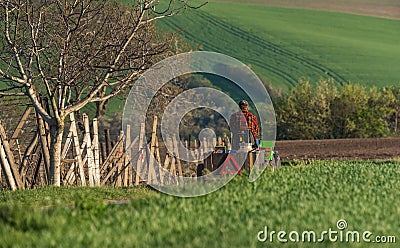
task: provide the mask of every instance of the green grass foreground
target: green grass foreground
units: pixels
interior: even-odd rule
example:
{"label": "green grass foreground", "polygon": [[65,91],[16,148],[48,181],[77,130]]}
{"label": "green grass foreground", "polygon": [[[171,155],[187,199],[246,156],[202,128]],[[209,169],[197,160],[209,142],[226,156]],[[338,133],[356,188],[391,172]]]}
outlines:
{"label": "green grass foreground", "polygon": [[[245,175],[238,176],[222,189],[206,196],[193,198],[178,198],[159,193],[145,187],[117,189],[113,188],[57,188],[49,187],[38,189],[13,192],[6,191],[0,192],[0,247],[48,247],[52,246],[71,247],[247,247],[276,247],[279,243],[275,235],[274,243],[257,241],[257,234],[267,226],[270,231],[302,232],[312,230],[318,234],[325,230],[338,230],[336,224],[339,219],[345,219],[349,225],[346,230],[363,232],[369,230],[374,235],[396,235],[399,240],[400,192],[400,162],[341,162],[337,161],[325,162],[312,161],[283,166],[275,172],[268,170],[254,183],[249,183]],[[322,244],[288,242],[285,247],[331,246],[362,247],[369,245],[365,243],[335,243],[327,240]]]}

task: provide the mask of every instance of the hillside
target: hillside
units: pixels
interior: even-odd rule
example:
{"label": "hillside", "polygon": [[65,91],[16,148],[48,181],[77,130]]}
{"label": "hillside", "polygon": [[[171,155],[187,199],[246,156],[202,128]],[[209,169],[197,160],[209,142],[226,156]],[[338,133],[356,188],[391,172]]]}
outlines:
{"label": "hillside", "polygon": [[292,8],[311,9],[318,10],[322,10],[332,12],[338,12],[361,15],[372,16],[400,20],[400,1],[396,0],[336,0],[332,1],[320,0],[254,0],[215,0],[215,2],[229,2],[248,3],[261,4],[271,6],[276,6]]}
{"label": "hillside", "polygon": [[400,21],[380,18],[322,11],[275,7],[260,4],[212,2],[200,9],[187,11],[182,15],[162,20],[160,26],[182,33],[188,40],[200,44],[203,50],[216,51],[232,56],[251,66],[254,70],[264,81],[268,81],[277,86],[288,88],[296,83],[299,78],[305,77],[314,82],[321,78],[333,77],[337,83],[357,82],[367,86],[398,85],[400,74],[397,69],[400,65]]}

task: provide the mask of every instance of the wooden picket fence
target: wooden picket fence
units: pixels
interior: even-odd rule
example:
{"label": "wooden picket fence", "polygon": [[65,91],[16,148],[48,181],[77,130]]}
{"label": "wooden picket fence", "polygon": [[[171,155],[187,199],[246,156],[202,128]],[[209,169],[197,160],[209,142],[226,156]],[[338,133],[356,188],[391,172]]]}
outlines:
{"label": "wooden picket fence", "polygon": [[[196,176],[196,168],[200,160],[191,164],[180,160],[177,143],[182,141],[186,147],[199,147],[199,141],[192,142],[188,141],[169,140],[174,146],[173,152],[161,151],[160,147],[164,144],[158,140],[157,133],[158,120],[156,115],[153,120],[150,143],[146,142],[145,124],[141,123],[140,135],[131,140],[130,126],[126,126],[126,134],[121,130],[116,140],[111,139],[110,130],[105,129],[103,140],[99,134],[99,124],[97,118],[90,122],[87,114],[82,114],[80,121],[76,120],[73,112],[69,117],[69,124],[62,150],[61,157],[62,161],[61,180],[61,185],[96,186],[104,186],[127,187],[155,181],[162,183],[164,179],[161,175],[162,168],[174,175]],[[11,190],[40,187],[49,184],[50,162],[49,146],[50,142],[49,128],[39,115],[35,114],[32,107],[28,106],[9,139],[0,121],[0,159],[1,163],[0,176],[0,183],[1,189],[11,189]],[[36,120],[37,130],[32,136],[30,141],[24,139],[22,135],[25,124],[29,118]],[[195,156],[199,157],[206,151],[210,151],[210,145],[204,140],[200,149],[196,149]],[[218,145],[229,144],[229,139],[220,137],[214,141]],[[156,162],[161,165],[156,173]],[[22,140],[25,145],[20,146]]]}

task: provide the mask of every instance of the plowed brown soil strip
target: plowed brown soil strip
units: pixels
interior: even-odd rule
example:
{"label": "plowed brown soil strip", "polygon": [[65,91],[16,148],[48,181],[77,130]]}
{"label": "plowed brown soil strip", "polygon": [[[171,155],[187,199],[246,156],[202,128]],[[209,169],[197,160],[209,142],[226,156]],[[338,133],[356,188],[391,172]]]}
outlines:
{"label": "plowed brown soil strip", "polygon": [[363,160],[386,159],[400,158],[400,138],[372,138],[370,139],[349,139],[315,140],[277,141],[275,147],[278,151],[282,160],[305,159],[340,159]]}
{"label": "plowed brown soil strip", "polygon": [[234,2],[262,4],[274,6],[293,8],[311,9],[318,10],[328,11],[333,12],[340,12],[352,14],[371,16],[393,19],[400,19],[400,1],[396,0],[325,0],[244,0],[216,0],[222,2]]}

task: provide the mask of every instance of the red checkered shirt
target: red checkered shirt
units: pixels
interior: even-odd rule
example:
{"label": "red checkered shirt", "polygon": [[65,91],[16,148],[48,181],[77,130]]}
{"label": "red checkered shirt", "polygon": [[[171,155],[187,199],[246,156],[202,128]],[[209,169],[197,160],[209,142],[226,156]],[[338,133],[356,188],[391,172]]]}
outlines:
{"label": "red checkered shirt", "polygon": [[[249,111],[245,112],[239,111],[231,117],[230,124],[232,129],[235,130],[244,130],[242,129],[246,127],[246,121],[247,123],[247,127],[252,133],[255,139],[259,139],[260,133],[260,128],[259,126],[257,117]],[[240,119],[239,123],[238,123],[237,119]]]}

